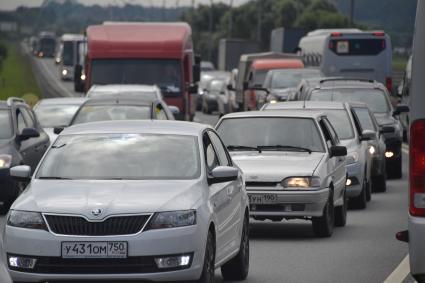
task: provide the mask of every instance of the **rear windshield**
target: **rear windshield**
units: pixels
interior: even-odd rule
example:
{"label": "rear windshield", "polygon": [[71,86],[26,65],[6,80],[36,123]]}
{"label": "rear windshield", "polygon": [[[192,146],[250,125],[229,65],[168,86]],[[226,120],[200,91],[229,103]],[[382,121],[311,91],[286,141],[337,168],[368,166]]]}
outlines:
{"label": "rear windshield", "polygon": [[10,114],[8,110],[0,110],[0,139],[7,139],[11,137],[13,133],[12,132],[11,121]]}
{"label": "rear windshield", "polygon": [[72,123],[73,124],[79,124],[83,123],[103,121],[118,120],[145,120],[151,118],[151,108],[147,106],[116,105],[84,105],[76,115]]}
{"label": "rear windshield", "polygon": [[386,43],[385,39],[335,39],[329,41],[329,47],[335,54],[343,56],[346,55],[376,55],[383,51],[386,47]]}

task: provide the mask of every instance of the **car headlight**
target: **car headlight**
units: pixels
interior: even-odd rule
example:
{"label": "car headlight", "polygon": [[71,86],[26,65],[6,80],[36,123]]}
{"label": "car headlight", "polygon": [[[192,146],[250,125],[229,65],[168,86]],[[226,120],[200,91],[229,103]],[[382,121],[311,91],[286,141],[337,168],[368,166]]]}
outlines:
{"label": "car headlight", "polygon": [[185,210],[183,211],[161,212],[154,215],[149,225],[149,229],[153,229],[172,228],[187,226],[194,225],[196,224],[196,210]]}
{"label": "car headlight", "polygon": [[12,160],[12,156],[10,155],[0,155],[0,169],[9,168],[11,165]]}
{"label": "car headlight", "polygon": [[62,71],[62,75],[65,76],[68,74],[68,70],[64,69]]}
{"label": "car headlight", "polygon": [[39,229],[46,230],[47,232],[47,227],[41,213],[35,212],[23,211],[15,210],[11,210],[8,217],[7,224],[7,225],[15,227],[33,229]]}
{"label": "car headlight", "polygon": [[359,161],[359,156],[357,152],[351,152],[347,154],[346,158],[346,162],[347,164],[351,164]]}
{"label": "car headlight", "polygon": [[376,152],[376,148],[372,145],[371,145],[368,150],[371,155],[374,155]]}
{"label": "car headlight", "polygon": [[320,177],[316,177],[312,176],[314,177],[291,177],[284,179],[281,183],[281,185],[285,188],[315,188],[320,187],[321,183]]}

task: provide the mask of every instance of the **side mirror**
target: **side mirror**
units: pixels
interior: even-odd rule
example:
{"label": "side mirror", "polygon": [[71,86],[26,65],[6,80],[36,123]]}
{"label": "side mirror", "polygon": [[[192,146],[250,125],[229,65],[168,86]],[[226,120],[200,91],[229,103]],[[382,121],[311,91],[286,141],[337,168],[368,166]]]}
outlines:
{"label": "side mirror", "polygon": [[31,176],[31,167],[26,165],[19,165],[21,166],[16,166],[11,168],[10,171],[10,176],[14,179],[18,181],[28,182],[30,180]]}
{"label": "side mirror", "polygon": [[195,84],[190,84],[188,87],[188,92],[191,94],[198,94],[198,86]]}
{"label": "side mirror", "polygon": [[239,173],[237,168],[226,166],[218,166],[212,170],[211,177],[208,178],[209,185],[210,184],[234,181],[237,179]]}
{"label": "side mirror", "polygon": [[360,141],[367,141],[374,140],[376,137],[376,133],[374,131],[370,130],[364,130],[361,135],[360,137]]}
{"label": "side mirror", "polygon": [[345,156],[347,155],[347,148],[344,146],[332,146],[330,149],[330,157],[334,157]]}
{"label": "side mirror", "polygon": [[24,128],[19,136],[20,140],[27,140],[31,138],[39,137],[40,135],[39,131],[37,129],[33,128]]}
{"label": "side mirror", "polygon": [[410,111],[409,107],[406,105],[398,105],[393,112],[393,116],[397,116],[401,114],[401,113],[405,113]]}
{"label": "side mirror", "polygon": [[232,84],[229,84],[226,86],[227,90],[232,91],[236,91],[236,90],[233,86]]}
{"label": "side mirror", "polygon": [[58,135],[65,129],[62,127],[55,127],[53,131],[54,133],[54,134]]}
{"label": "side mirror", "polygon": [[77,92],[84,92],[84,86],[83,73],[83,69],[82,65],[76,65],[74,71],[74,90]]}
{"label": "side mirror", "polygon": [[170,111],[173,115],[179,115],[180,113],[180,111],[178,107],[174,106],[168,106],[168,107]]}
{"label": "side mirror", "polygon": [[379,132],[380,134],[393,133],[395,132],[395,128],[391,126],[384,126],[380,128]]}

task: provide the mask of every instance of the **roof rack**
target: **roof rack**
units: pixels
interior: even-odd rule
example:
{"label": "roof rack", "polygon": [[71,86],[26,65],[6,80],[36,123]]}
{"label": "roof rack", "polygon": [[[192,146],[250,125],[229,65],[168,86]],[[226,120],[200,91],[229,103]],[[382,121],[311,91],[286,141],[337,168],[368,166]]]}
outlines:
{"label": "roof rack", "polygon": [[15,97],[9,97],[7,100],[7,105],[10,106],[14,103],[17,102],[21,103],[25,103],[25,100],[21,98]]}
{"label": "roof rack", "polygon": [[325,83],[323,82],[336,81],[356,81],[363,82],[374,83],[375,81],[371,79],[358,78],[342,77],[335,77],[333,78],[325,78],[321,80],[320,79],[320,84]]}

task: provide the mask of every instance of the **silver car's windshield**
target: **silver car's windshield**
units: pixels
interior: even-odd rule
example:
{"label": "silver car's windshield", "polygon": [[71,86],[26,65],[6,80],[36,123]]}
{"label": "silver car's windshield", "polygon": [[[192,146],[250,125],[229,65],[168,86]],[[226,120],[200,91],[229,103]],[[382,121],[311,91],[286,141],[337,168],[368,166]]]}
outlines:
{"label": "silver car's windshield", "polygon": [[325,112],[329,120],[332,124],[340,139],[344,140],[346,139],[350,139],[354,138],[354,135],[353,128],[348,115],[346,111],[344,110],[326,110]]}
{"label": "silver car's windshield", "polygon": [[319,70],[296,69],[296,70],[292,69],[288,69],[288,70],[276,72],[269,81],[266,80],[264,87],[276,89],[285,88],[294,88],[298,86],[302,79],[306,79],[320,77],[321,75]]}
{"label": "silver car's windshield", "polygon": [[151,119],[151,108],[147,106],[116,105],[84,105],[76,115],[72,124],[79,124],[84,123],[101,121],[118,120],[130,120]]}
{"label": "silver car's windshield", "polygon": [[315,152],[324,152],[322,140],[317,127],[313,119],[307,118],[254,117],[241,118],[224,119],[217,130],[226,146],[230,149],[237,147],[249,147],[253,148],[262,147],[273,147],[277,150],[297,151],[297,148],[303,148]]}
{"label": "silver car's windshield", "polygon": [[368,105],[372,112],[377,113],[387,113],[389,110],[389,106],[384,92],[380,90],[372,89],[319,89],[312,92],[310,100],[315,101],[328,101],[351,102],[360,102],[364,103]]}
{"label": "silver car's windshield", "polygon": [[11,137],[12,136],[12,132],[10,115],[8,110],[0,110],[0,139],[7,139]]}
{"label": "silver car's windshield", "polygon": [[93,134],[89,135],[74,135],[60,136],[48,152],[37,174],[38,179],[82,179],[103,180],[120,179],[137,180],[152,179],[156,180],[179,179],[192,179],[200,177],[200,162],[197,138],[193,136],[173,135],[141,134]]}
{"label": "silver car's windshield", "polygon": [[40,123],[43,128],[50,128],[64,126],[68,126],[72,118],[75,114],[79,108],[79,105],[40,105],[35,109],[35,113]]}

